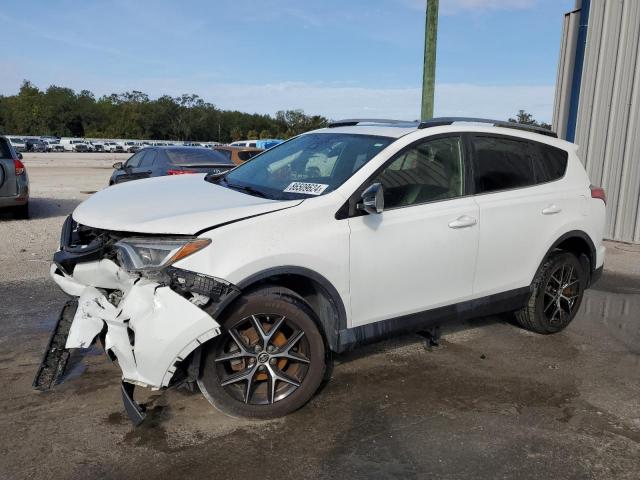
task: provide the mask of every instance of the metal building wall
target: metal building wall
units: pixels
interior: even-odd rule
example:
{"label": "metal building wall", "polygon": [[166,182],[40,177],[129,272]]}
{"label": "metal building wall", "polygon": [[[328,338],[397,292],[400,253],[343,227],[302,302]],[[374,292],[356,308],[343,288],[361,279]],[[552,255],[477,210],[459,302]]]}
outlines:
{"label": "metal building wall", "polygon": [[[580,92],[575,142],[580,146],[580,155],[594,184],[600,185],[606,189],[608,199],[605,238],[640,243],[640,10],[640,0],[591,0],[584,62]],[[554,115],[554,125],[561,135],[566,132],[566,98],[571,96],[571,85],[558,82]],[[559,75],[573,67],[572,51],[561,53]],[[565,26],[562,49],[573,48],[568,37],[572,32]]]}

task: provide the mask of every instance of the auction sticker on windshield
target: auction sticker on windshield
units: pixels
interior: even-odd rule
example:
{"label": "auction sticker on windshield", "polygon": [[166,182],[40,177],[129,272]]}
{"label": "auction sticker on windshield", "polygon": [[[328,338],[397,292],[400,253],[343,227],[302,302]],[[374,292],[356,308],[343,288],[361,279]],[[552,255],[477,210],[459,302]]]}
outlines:
{"label": "auction sticker on windshield", "polygon": [[324,184],[311,183],[299,182],[291,182],[283,192],[290,193],[299,193],[313,195],[320,195],[330,185]]}

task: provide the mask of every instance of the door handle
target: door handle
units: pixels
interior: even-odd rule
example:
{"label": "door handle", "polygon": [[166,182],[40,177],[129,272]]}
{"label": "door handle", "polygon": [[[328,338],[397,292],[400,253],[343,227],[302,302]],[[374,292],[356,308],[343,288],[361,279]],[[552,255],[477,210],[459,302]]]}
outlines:
{"label": "door handle", "polygon": [[561,208],[554,204],[552,204],[542,210],[542,214],[545,215],[551,215],[556,214],[561,212],[562,210]]}
{"label": "door handle", "polygon": [[450,228],[455,229],[470,227],[476,225],[477,221],[475,218],[466,215],[462,215],[464,216],[459,217],[455,220],[450,222],[448,225]]}

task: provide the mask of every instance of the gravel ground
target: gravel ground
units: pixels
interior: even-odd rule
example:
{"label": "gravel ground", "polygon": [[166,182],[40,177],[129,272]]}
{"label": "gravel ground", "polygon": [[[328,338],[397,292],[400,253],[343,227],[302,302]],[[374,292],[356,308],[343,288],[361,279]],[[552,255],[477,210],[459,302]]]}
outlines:
{"label": "gravel ground", "polygon": [[0,411],[0,479],[171,478],[189,477],[254,478],[379,478],[524,479],[561,478],[640,479],[640,248],[630,245],[609,243],[605,275],[593,290],[588,291],[578,316],[565,332],[550,336],[535,335],[515,327],[504,318],[492,317],[446,327],[440,348],[426,349],[419,336],[409,335],[338,356],[332,380],[305,408],[285,418],[264,423],[228,418],[211,408],[201,396],[178,391],[140,392],[140,398],[148,403],[149,417],[141,427],[133,428],[124,414],[119,393],[119,371],[94,347],[86,357],[74,357],[68,379],[48,393],[32,391],[31,382],[53,324],[66,298],[48,277],[48,267],[64,219],[81,200],[107,184],[112,162],[124,159],[127,155],[24,155],[32,186],[33,219],[23,222],[0,217]]}
{"label": "gravel ground", "polygon": [[0,281],[11,281],[41,278],[47,275],[52,255],[57,248],[61,226],[65,218],[81,202],[89,197],[91,193],[106,187],[114,162],[127,160],[130,154],[113,154],[25,153],[23,159],[30,179],[31,197],[30,202],[31,218],[28,222],[11,220],[10,214],[0,212],[0,266]]}

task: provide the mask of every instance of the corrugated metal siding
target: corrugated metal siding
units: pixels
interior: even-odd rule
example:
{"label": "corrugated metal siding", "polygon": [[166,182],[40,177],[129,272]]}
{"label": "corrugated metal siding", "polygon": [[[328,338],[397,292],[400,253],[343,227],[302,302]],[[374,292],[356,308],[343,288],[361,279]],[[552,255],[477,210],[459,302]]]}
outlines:
{"label": "corrugated metal siding", "polygon": [[[580,147],[580,155],[594,184],[599,184],[605,188],[608,196],[606,238],[630,242],[640,243],[640,31],[640,0],[591,0],[591,7],[577,121],[576,142]],[[570,91],[557,92],[556,109],[562,95],[569,95]],[[562,120],[561,115],[554,113],[554,119]],[[563,90],[570,89],[569,85],[562,85]],[[562,132],[559,122],[555,127]],[[566,62],[567,54],[560,61]]]}
{"label": "corrugated metal siding", "polygon": [[553,125],[557,126],[556,130],[559,136],[563,138],[566,136],[570,101],[571,95],[571,85],[575,59],[575,54],[579,23],[580,14],[577,10],[566,14],[564,18],[560,57],[556,83],[554,114],[552,121]]}

